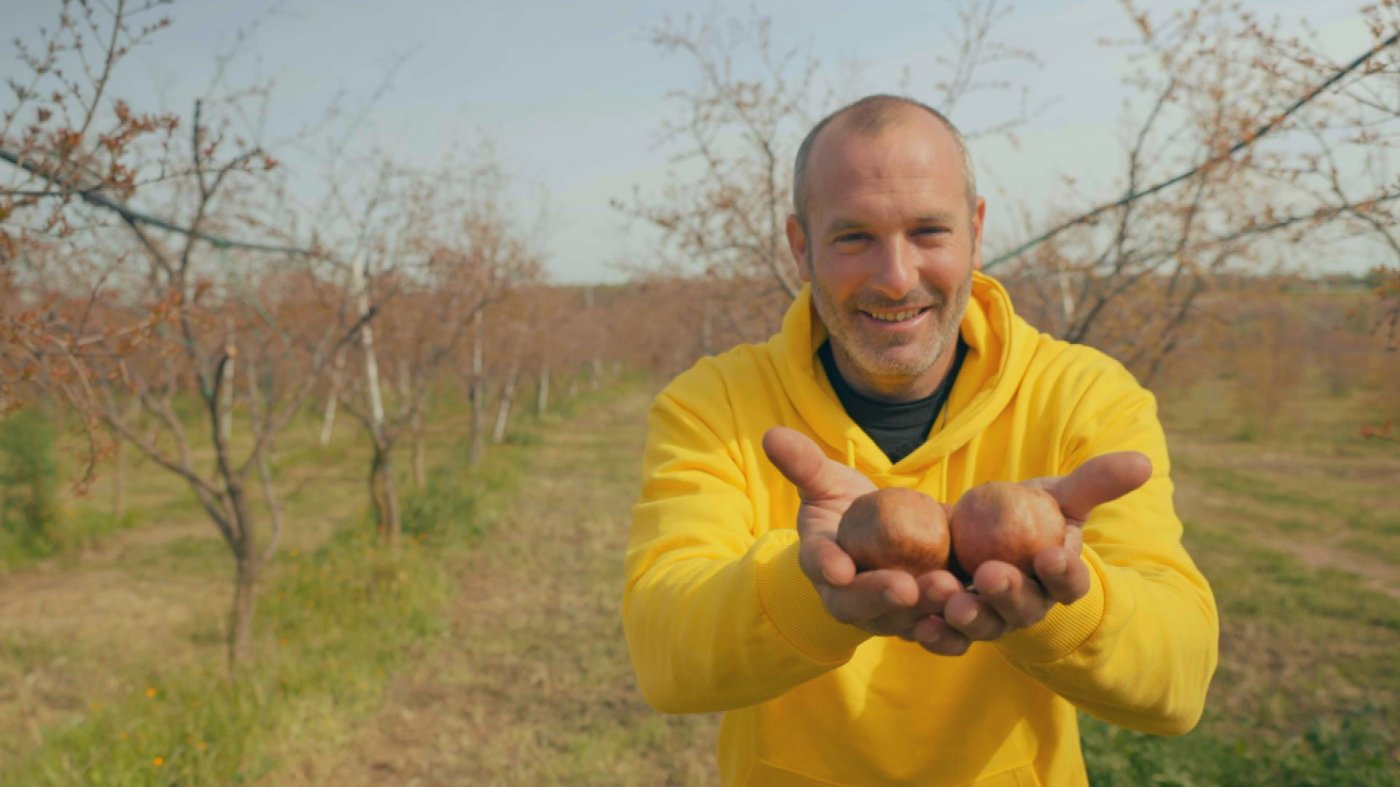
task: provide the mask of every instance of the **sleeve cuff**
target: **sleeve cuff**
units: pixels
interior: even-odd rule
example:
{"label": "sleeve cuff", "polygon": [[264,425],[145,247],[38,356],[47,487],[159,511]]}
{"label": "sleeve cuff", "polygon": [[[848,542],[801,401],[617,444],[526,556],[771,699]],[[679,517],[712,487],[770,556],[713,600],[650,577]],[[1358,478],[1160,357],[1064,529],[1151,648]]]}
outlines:
{"label": "sleeve cuff", "polygon": [[1076,651],[1092,636],[1101,623],[1105,608],[1105,595],[1098,558],[1086,547],[1083,555],[1090,570],[1090,589],[1085,596],[1069,605],[1057,605],[1051,609],[1044,619],[1029,627],[1008,633],[996,641],[996,645],[1010,658],[1025,663],[1047,663],[1057,661]]}
{"label": "sleeve cuff", "polygon": [[759,601],[777,632],[797,650],[818,663],[843,662],[850,658],[857,646],[873,636],[864,630],[835,620],[826,610],[815,588],[801,569],[798,559],[798,545],[795,531],[773,531],[764,537],[776,541],[785,540],[787,544],[773,543],[771,552],[761,560],[757,574]]}

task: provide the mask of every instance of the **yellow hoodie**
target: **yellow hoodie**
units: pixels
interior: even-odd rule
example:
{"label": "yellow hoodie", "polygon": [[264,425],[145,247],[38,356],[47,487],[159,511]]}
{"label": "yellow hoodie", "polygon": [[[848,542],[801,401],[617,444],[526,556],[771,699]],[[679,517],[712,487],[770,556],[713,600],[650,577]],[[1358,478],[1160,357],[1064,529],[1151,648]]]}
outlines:
{"label": "yellow hoodie", "polygon": [[[660,393],[651,410],[643,480],[625,564],[624,623],[634,668],[649,704],[667,713],[725,711],[718,742],[722,780],[729,785],[1069,785],[1086,783],[1074,708],[1130,728],[1161,734],[1183,734],[1198,721],[1217,658],[1218,620],[1211,589],[1181,545],[1181,523],[1173,511],[1167,452],[1153,397],[1118,363],[1093,349],[1053,340],[1017,317],[1003,288],[977,273],[961,331],[970,351],[928,442],[894,465],[842,409],[815,354],[826,333],[812,317],[810,289],[800,293],[773,339],[701,360]],[[795,524],[799,496],[762,452],[761,437],[776,424],[809,434],[833,458],[851,465],[882,487],[914,487],[946,503],[982,482],[1066,474],[1090,457],[1116,450],[1141,450],[1153,461],[1154,476],[1143,488],[1094,510],[1085,527],[1084,559],[1091,568],[1091,591],[1074,605],[1056,607],[1042,622],[952,658],[936,656],[898,638],[876,637],[832,619],[798,566]]]}

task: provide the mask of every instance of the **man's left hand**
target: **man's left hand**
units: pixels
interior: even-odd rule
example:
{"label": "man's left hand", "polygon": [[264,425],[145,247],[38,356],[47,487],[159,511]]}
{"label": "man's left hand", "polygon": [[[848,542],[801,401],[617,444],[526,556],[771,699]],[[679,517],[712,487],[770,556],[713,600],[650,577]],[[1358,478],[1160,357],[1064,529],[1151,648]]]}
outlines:
{"label": "man's left hand", "polygon": [[1058,503],[1067,523],[1064,544],[1043,550],[1034,557],[1035,577],[1028,576],[1010,564],[993,560],[980,565],[972,579],[975,590],[965,589],[947,572],[937,572],[936,581],[921,582],[928,605],[942,612],[917,621],[912,638],[932,653],[952,656],[963,655],[974,641],[994,641],[1008,632],[1037,624],[1057,604],[1070,604],[1089,593],[1091,571],[1082,558],[1083,526],[1093,508],[1123,496],[1143,485],[1151,477],[1151,461],[1144,455],[1133,450],[1102,455],[1089,460],[1068,475],[1032,479],[1022,483],[1048,492]]}

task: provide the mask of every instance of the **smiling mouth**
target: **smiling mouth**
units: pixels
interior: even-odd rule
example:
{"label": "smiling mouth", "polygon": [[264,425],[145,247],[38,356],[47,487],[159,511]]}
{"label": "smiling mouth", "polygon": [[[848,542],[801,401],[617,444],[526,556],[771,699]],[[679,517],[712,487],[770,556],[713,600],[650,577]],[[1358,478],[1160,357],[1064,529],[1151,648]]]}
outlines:
{"label": "smiling mouth", "polygon": [[867,311],[862,312],[867,316],[878,321],[890,323],[904,322],[920,315],[927,307],[888,312],[879,312],[881,313]]}

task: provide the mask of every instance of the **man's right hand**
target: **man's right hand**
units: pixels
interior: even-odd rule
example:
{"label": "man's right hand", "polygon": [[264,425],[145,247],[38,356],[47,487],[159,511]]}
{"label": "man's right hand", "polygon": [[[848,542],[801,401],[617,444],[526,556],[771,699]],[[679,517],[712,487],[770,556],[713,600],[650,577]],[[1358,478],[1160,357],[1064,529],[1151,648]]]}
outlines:
{"label": "man's right hand", "polygon": [[763,436],[763,450],[781,473],[797,488],[801,501],[796,526],[800,538],[799,565],[818,592],[827,610],[835,619],[877,635],[895,635],[912,640],[913,626],[919,619],[942,611],[921,608],[926,589],[919,585],[930,578],[916,579],[907,572],[896,570],[873,570],[857,573],[854,561],[835,541],[841,517],[855,499],[878,488],[858,471],[827,458],[818,445],[805,435],[787,427],[773,427]]}

